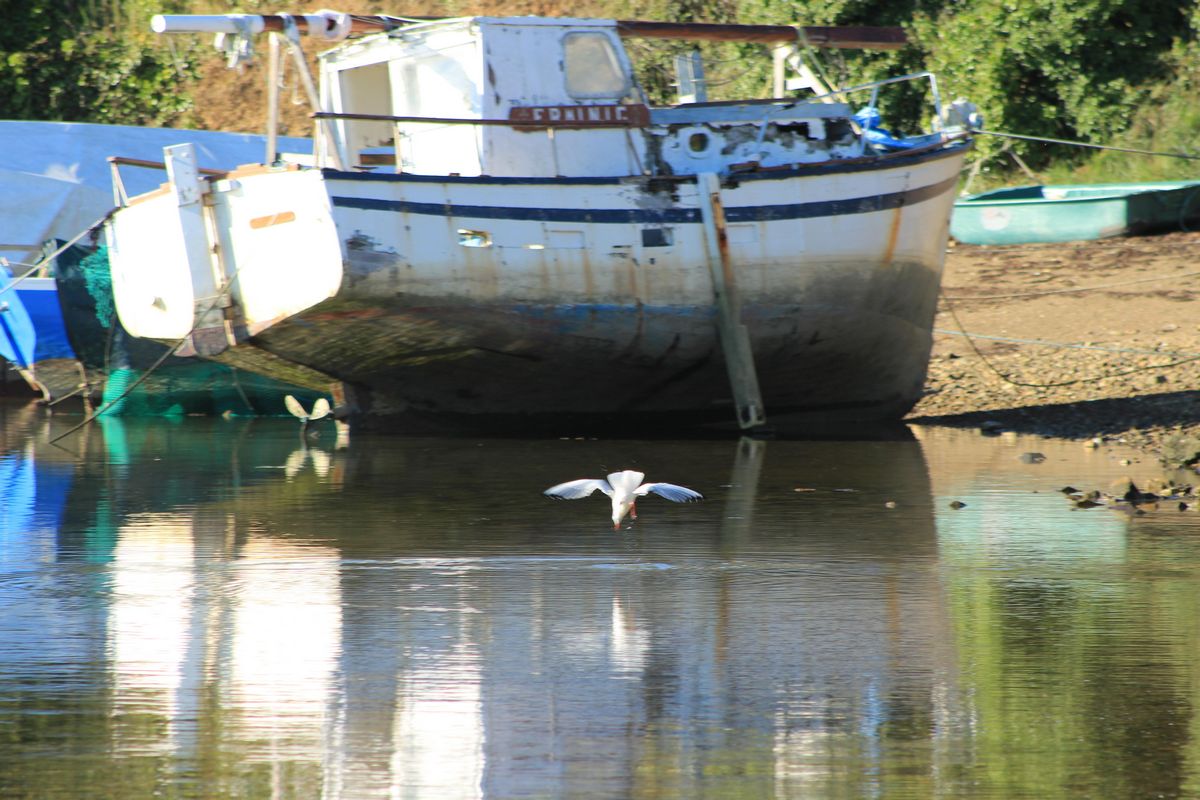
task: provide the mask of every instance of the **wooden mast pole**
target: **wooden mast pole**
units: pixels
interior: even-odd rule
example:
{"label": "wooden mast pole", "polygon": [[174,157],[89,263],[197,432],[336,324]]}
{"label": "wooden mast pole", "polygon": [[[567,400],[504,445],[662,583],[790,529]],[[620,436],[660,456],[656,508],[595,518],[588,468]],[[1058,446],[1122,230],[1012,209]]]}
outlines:
{"label": "wooden mast pole", "polygon": [[[620,35],[632,38],[643,38],[774,43],[793,43],[801,38],[811,46],[821,48],[867,49],[893,50],[907,45],[907,38],[903,28],[883,26],[811,26],[686,23],[619,19],[616,23]],[[303,33],[330,38],[339,28],[337,15],[324,14],[269,15],[156,15],[152,21],[152,30],[159,33],[223,33],[230,34],[272,32],[283,32],[289,20]],[[401,28],[416,21],[433,21],[434,17],[396,17],[384,15],[348,15],[349,24],[346,33],[361,34]]]}

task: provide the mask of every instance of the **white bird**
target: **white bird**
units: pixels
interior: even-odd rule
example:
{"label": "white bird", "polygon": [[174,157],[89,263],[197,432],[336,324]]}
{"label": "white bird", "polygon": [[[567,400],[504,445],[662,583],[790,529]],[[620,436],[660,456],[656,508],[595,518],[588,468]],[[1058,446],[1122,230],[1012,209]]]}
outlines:
{"label": "white bird", "polygon": [[611,497],[613,528],[619,529],[621,520],[629,513],[632,519],[637,519],[635,505],[637,498],[653,493],[675,502],[696,502],[704,499],[702,494],[686,487],[663,482],[643,483],[644,473],[629,470],[608,474],[607,480],[598,478],[573,480],[550,487],[543,494],[554,499],[568,500],[581,499],[590,495],[598,489]]}

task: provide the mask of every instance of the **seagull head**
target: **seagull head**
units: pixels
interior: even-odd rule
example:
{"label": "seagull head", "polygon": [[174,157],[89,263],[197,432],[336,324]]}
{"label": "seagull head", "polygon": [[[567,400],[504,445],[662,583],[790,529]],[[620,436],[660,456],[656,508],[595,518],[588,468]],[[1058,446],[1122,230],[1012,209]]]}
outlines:
{"label": "seagull head", "polygon": [[619,530],[621,522],[633,507],[634,501],[632,497],[623,499],[614,495],[612,498],[612,518],[614,530]]}

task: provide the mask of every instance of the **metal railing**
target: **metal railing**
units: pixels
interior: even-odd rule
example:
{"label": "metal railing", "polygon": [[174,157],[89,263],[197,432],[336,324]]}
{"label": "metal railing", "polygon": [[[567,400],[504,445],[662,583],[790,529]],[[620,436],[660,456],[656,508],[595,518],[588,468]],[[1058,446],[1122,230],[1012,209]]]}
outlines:
{"label": "metal railing", "polygon": [[[846,103],[846,95],[871,89],[869,107],[877,107],[879,91],[884,86],[924,79],[929,80],[933,106],[937,120],[944,119],[940,93],[938,89],[936,77],[932,72],[923,71],[916,73],[894,77],[838,89],[798,100],[766,115],[760,123],[760,129],[755,146],[760,152],[767,128],[773,118],[804,104],[821,101],[832,98]],[[859,135],[864,152],[867,144],[864,130],[856,125],[855,130]]]}

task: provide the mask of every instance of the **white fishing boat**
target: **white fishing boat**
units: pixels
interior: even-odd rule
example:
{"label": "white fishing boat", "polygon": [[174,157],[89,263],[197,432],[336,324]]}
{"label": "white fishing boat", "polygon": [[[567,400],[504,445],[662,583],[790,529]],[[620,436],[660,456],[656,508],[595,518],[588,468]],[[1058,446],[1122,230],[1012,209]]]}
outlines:
{"label": "white fishing boat", "polygon": [[[921,395],[956,183],[968,147],[965,101],[943,107],[930,73],[826,92],[802,58],[813,47],[898,47],[904,40],[899,29],[684,24],[585,19],[475,17],[418,21],[323,12],[309,15],[158,16],[152,26],[162,33],[215,32],[232,54],[245,54],[255,33],[269,33],[271,75],[289,48],[316,108],[314,159],[305,165],[278,158],[211,177],[198,171],[188,142],[165,149],[168,179],[161,189],[125,199],[107,227],[116,308],[128,332],[318,390],[335,389],[340,412],[405,428],[532,427],[578,430],[615,421],[623,427],[810,422],[899,419]],[[766,42],[774,47],[775,96],[761,100],[707,102],[695,59],[684,59],[679,104],[650,108],[623,43],[635,37]],[[910,138],[881,133],[871,111],[880,89],[907,80],[927,82],[935,129]],[[309,77],[297,44],[300,32],[342,41],[319,57],[319,85]]]}

